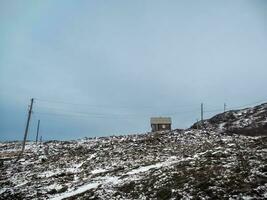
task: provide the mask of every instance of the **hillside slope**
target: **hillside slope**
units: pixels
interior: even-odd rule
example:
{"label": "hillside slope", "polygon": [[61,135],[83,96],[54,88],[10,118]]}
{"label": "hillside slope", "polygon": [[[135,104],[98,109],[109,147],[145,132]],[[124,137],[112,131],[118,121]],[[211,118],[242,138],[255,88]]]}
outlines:
{"label": "hillside slope", "polygon": [[197,129],[197,128],[217,131],[218,132],[223,132],[234,133],[238,134],[255,136],[256,135],[267,135],[267,103],[265,103],[254,107],[238,110],[231,110],[224,113],[219,114],[209,119],[203,121],[203,124],[200,122],[194,124],[191,128]]}
{"label": "hillside slope", "polygon": [[[126,136],[107,137],[64,142],[56,141],[46,142],[39,145],[28,142],[24,158],[17,163],[10,161],[4,161],[0,167],[0,199],[6,200],[17,199],[104,199],[224,199],[267,199],[267,137],[251,137],[235,135],[230,136],[210,131],[190,130]],[[11,143],[0,143],[0,157],[11,157],[17,154],[21,144]]]}
{"label": "hillside slope", "polygon": [[[101,199],[182,199],[267,199],[267,138],[266,134],[267,114],[267,103],[251,108],[229,111],[215,116],[201,123],[194,124],[191,129],[123,136],[104,137],[69,141],[51,141],[36,145],[31,142],[27,143],[24,157],[17,162],[13,161],[21,148],[21,143],[13,142],[0,143],[0,199],[6,200],[21,199],[92,199],[96,200]],[[243,135],[253,135],[253,137]]]}

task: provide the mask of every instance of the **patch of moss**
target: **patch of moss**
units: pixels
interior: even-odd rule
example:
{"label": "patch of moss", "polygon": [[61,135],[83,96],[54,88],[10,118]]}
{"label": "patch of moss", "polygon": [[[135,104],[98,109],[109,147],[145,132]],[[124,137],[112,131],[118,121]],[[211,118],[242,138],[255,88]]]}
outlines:
{"label": "patch of moss", "polygon": [[172,197],[172,193],[171,189],[167,188],[163,188],[159,190],[156,194],[156,198],[160,200],[166,200],[171,198]]}
{"label": "patch of moss", "polygon": [[133,181],[129,182],[131,183],[127,183],[120,187],[119,190],[125,193],[129,193],[133,191],[135,187],[135,182]]}

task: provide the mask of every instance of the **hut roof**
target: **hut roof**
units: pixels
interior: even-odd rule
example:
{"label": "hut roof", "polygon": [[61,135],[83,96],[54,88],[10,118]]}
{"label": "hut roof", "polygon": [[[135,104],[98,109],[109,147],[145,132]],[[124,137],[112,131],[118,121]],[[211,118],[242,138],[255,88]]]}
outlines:
{"label": "hut roof", "polygon": [[171,124],[171,118],[169,117],[152,117],[150,120],[151,124]]}

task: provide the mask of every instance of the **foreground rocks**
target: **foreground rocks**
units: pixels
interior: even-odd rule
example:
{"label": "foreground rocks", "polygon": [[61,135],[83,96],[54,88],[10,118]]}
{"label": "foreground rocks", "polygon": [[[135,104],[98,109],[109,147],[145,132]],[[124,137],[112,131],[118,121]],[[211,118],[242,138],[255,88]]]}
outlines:
{"label": "foreground rocks", "polygon": [[[170,132],[124,136],[118,136],[88,139],[67,142],[53,141],[37,145],[28,142],[24,157],[16,163],[11,160],[5,159],[1,165],[0,188],[0,199],[267,199],[267,136],[256,137],[240,136],[235,134],[231,136],[211,131],[205,131],[191,130],[179,130]],[[12,158],[17,154],[20,147],[19,143],[0,143],[0,152],[1,158]]]}

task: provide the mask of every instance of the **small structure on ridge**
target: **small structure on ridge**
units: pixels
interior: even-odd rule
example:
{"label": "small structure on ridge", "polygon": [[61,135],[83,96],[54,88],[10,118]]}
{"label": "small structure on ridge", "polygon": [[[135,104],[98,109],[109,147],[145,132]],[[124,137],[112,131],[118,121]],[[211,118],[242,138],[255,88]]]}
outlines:
{"label": "small structure on ridge", "polygon": [[167,130],[171,130],[171,124],[172,122],[170,117],[152,117],[150,120],[152,131],[152,132],[161,131]]}

